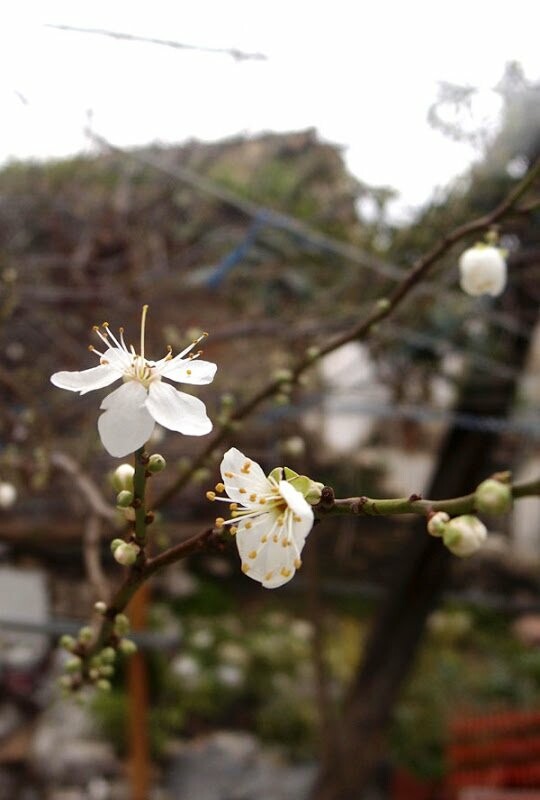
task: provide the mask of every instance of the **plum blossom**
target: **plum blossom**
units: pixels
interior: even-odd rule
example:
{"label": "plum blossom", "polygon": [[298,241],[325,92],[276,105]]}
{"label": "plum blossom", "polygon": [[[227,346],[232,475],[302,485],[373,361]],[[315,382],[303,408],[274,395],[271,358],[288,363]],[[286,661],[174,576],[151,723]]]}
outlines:
{"label": "plum blossom", "polygon": [[464,251],[459,260],[460,280],[461,288],[468,294],[474,296],[485,294],[496,296],[502,293],[506,285],[507,273],[506,262],[504,256],[504,251],[497,247],[480,243]]}
{"label": "plum blossom", "polygon": [[104,398],[100,407],[105,412],[98,418],[98,430],[105,449],[114,457],[122,458],[143,446],[153,433],[156,422],[166,428],[188,435],[204,435],[211,431],[212,425],[203,402],[192,395],[178,391],[163,379],[194,385],[210,384],[217,369],[216,364],[198,359],[202,351],[194,354],[190,352],[206,333],[173,358],[170,346],[166,355],[156,362],[145,358],[145,323],[148,306],[144,305],[142,313],[139,355],[132,346],[126,347],[122,327],[117,339],[106,323],[93,329],[105,346],[103,353],[90,346],[90,350],[100,357],[99,366],[79,372],[62,371],[51,375],[51,382],[57,387],[82,394],[105,387],[120,379],[124,383]]}
{"label": "plum blossom", "polygon": [[230,519],[217,518],[216,526],[232,525],[230,529],[235,536],[242,563],[242,571],[253,579],[259,581],[266,588],[277,588],[290,580],[301,565],[301,552],[314,522],[313,510],[302,493],[295,488],[289,480],[279,479],[286,476],[287,470],[276,469],[267,477],[260,466],[235,448],[231,448],[225,454],[221,464],[221,472],[223,483],[216,486],[216,492],[227,491],[228,498],[216,497],[215,492],[208,492],[207,497],[212,500],[222,500],[229,503],[232,514]]}

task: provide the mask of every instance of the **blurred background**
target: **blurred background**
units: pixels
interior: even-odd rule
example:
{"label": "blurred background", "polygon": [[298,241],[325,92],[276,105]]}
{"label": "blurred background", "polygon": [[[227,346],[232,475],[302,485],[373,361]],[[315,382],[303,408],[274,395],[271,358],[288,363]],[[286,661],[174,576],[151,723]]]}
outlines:
{"label": "blurred background", "polygon": [[[59,699],[56,684],[63,665],[56,640],[86,624],[93,606],[121,576],[108,547],[118,530],[110,474],[118,463],[104,452],[95,429],[101,395],[69,396],[49,385],[53,371],[94,367],[92,326],[107,320],[136,342],[142,304],[150,304],[146,352],[159,359],[169,343],[178,352],[203,330],[209,331],[204,357],[220,366],[214,383],[198,391],[215,424],[305,352],[355,323],[449,230],[495,208],[540,152],[540,69],[533,3],[519,2],[500,14],[484,4],[324,4],[170,3],[21,3],[1,11],[0,253],[0,800],[252,800],[540,798],[540,499],[521,500],[508,517],[489,520],[489,545],[471,561],[457,561],[410,519],[326,519],[309,536],[304,567],[282,590],[266,591],[241,573],[235,549],[196,556],[157,575],[144,599],[136,672],[123,663],[110,691],[76,702]],[[540,474],[539,211],[505,221],[500,234],[509,254],[509,286],[499,299],[471,299],[457,289],[456,249],[366,343],[352,342],[316,364],[302,386],[260,407],[228,440],[268,470],[282,463],[334,487],[337,495],[449,497],[467,493],[495,470],[510,469],[517,480]],[[154,553],[205,528],[216,515],[204,494],[219,478],[220,449],[161,510],[153,529]],[[206,442],[157,430],[152,446],[166,457],[169,468],[151,481],[154,495],[187,470]],[[342,754],[354,753],[362,764],[354,790],[340,785]]]}

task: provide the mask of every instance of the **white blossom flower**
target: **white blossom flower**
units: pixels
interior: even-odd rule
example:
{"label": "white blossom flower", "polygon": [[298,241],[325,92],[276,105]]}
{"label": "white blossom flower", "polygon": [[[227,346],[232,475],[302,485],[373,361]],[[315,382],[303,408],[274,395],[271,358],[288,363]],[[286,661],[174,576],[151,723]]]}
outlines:
{"label": "white blossom flower", "polygon": [[486,540],[488,535],[486,527],[478,518],[473,515],[462,515],[452,519],[446,525],[443,535],[443,541],[446,547],[455,555],[461,557],[467,557],[472,555],[480,549]]}
{"label": "white blossom flower", "polygon": [[17,491],[14,485],[8,482],[0,482],[0,508],[6,509],[11,507],[15,502],[17,498]]}
{"label": "white blossom flower", "polygon": [[231,525],[231,532],[236,534],[236,540],[242,563],[242,571],[267,588],[276,588],[290,580],[301,565],[300,555],[314,521],[313,510],[300,491],[294,488],[288,480],[277,480],[275,469],[267,478],[260,466],[232,447],[225,454],[221,464],[222,484],[218,484],[217,491],[227,490],[228,498],[217,498],[214,492],[207,493],[210,499],[230,501],[232,516],[228,521],[218,517],[216,526]]}
{"label": "white blossom flower", "polygon": [[89,348],[100,357],[100,365],[81,372],[58,372],[52,375],[51,382],[57,387],[83,394],[109,385],[120,378],[123,382],[122,386],[106,396],[100,406],[104,413],[99,417],[98,428],[102,443],[111,456],[122,458],[142,447],[152,435],[156,422],[169,429],[188,435],[203,435],[210,432],[212,425],[203,402],[194,396],[181,392],[161,379],[165,378],[182,383],[201,385],[212,382],[217,368],[215,364],[198,359],[200,352],[186,356],[204,336],[193,342],[174,358],[170,348],[165,356],[156,362],[145,358],[144,343],[147,306],[142,311],[140,354],[131,346],[129,350],[125,343],[122,327],[117,340],[106,322],[101,327],[95,326],[94,330],[106,346],[104,352]]}
{"label": "white blossom flower", "polygon": [[474,296],[485,294],[496,296],[502,293],[506,285],[507,273],[506,263],[503,252],[500,248],[490,245],[478,244],[464,251],[459,260],[460,280],[461,288],[468,294]]}

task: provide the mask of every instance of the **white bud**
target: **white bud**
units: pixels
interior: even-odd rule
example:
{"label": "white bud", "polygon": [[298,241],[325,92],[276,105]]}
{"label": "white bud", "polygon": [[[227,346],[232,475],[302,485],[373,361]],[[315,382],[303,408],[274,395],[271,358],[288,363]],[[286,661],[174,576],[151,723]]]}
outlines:
{"label": "white bud", "polygon": [[472,515],[464,515],[452,519],[446,526],[443,535],[443,540],[446,547],[455,555],[461,557],[467,557],[473,554],[480,549],[486,540],[488,533],[484,524],[476,517]]}
{"label": "white bud", "polygon": [[442,537],[445,531],[446,525],[450,520],[450,516],[445,512],[441,511],[433,514],[429,519],[427,523],[427,529],[429,534],[436,537]]}
{"label": "white bud", "polygon": [[123,491],[121,490],[133,491],[133,485],[134,467],[127,463],[123,463],[114,470],[112,477],[113,488],[118,492]]}
{"label": "white bud", "polygon": [[487,479],[478,486],[475,493],[475,506],[478,512],[495,515],[507,513],[512,508],[512,492],[510,486],[507,484],[495,479]]}
{"label": "white bud", "polygon": [[478,244],[464,251],[459,260],[460,282],[461,288],[468,294],[474,296],[485,294],[496,296],[502,293],[506,285],[507,273],[506,263],[502,251],[496,247],[482,244]]}
{"label": "white bud", "polygon": [[17,493],[16,489],[12,483],[6,482],[0,482],[0,508],[6,509],[11,507],[15,502],[17,498]]}
{"label": "white bud", "polygon": [[124,566],[130,566],[134,564],[140,551],[139,547],[133,543],[126,543],[124,542],[116,547],[113,553],[115,560],[120,564]]}

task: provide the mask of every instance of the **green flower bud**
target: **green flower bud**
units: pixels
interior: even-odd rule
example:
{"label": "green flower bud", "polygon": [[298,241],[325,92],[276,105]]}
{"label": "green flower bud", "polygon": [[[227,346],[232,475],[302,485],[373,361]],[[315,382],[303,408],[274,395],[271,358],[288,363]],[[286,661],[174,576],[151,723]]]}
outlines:
{"label": "green flower bud", "polygon": [[133,485],[134,467],[129,464],[125,463],[118,466],[112,474],[112,482],[114,489],[118,492],[123,491],[121,490],[133,491]]}
{"label": "green flower bud", "polygon": [[102,678],[97,681],[96,686],[99,690],[106,692],[110,692],[112,687],[110,681],[104,678]]}
{"label": "green flower bud", "polygon": [[93,629],[89,626],[84,626],[79,630],[78,638],[81,643],[86,643],[90,642],[93,638]]}
{"label": "green flower bud", "polygon": [[478,486],[475,493],[475,507],[478,512],[488,514],[495,515],[504,514],[511,510],[512,504],[512,492],[509,485],[498,480],[492,479],[487,479]]}
{"label": "green flower bud", "polygon": [[166,461],[162,455],[156,453],[151,455],[148,462],[147,466],[147,470],[152,473],[158,473],[164,470],[166,466]]}
{"label": "green flower bud", "polygon": [[100,673],[99,669],[94,667],[89,670],[89,678],[93,681],[97,681],[100,677]]}
{"label": "green flower bud", "polygon": [[130,623],[128,617],[124,614],[117,614],[114,621],[114,631],[117,635],[121,636],[129,633],[130,627]]}
{"label": "green flower bud", "polygon": [[292,371],[288,369],[279,369],[274,372],[272,376],[275,381],[282,383],[289,383],[293,380],[294,376]]}
{"label": "green flower bud", "polygon": [[100,661],[104,664],[109,664],[113,663],[116,659],[116,651],[111,647],[107,647],[102,649],[99,655]]}
{"label": "green flower bud", "polygon": [[454,554],[460,557],[467,557],[473,554],[481,548],[487,538],[487,530],[483,523],[476,517],[472,515],[462,515],[451,520],[447,523],[443,536],[443,541],[446,547]]}
{"label": "green flower bud", "polygon": [[127,656],[133,655],[138,650],[136,643],[131,640],[124,638],[119,642],[119,648],[122,653]]}
{"label": "green flower bud", "polygon": [[98,674],[103,677],[112,677],[114,674],[114,667],[110,664],[106,664],[102,666],[98,669]]}
{"label": "green flower bud", "polygon": [[65,664],[65,668],[66,672],[71,673],[79,672],[81,668],[82,662],[81,658],[77,656],[74,656],[67,660]]}
{"label": "green flower bud", "polygon": [[113,552],[114,559],[122,566],[132,566],[136,561],[140,551],[139,546],[133,543],[122,542],[122,545],[117,546]]}
{"label": "green flower bud", "polygon": [[450,516],[445,512],[442,511],[434,513],[428,520],[427,525],[427,530],[430,535],[437,537],[442,537],[445,531],[447,523],[450,521]]}
{"label": "green flower bud", "polygon": [[290,401],[290,397],[285,392],[281,391],[274,396],[274,400],[275,404],[279,406],[283,406],[287,405]]}
{"label": "green flower bud", "polygon": [[127,490],[123,490],[118,493],[116,500],[116,505],[121,508],[126,508],[132,505],[134,497],[133,492]]}
{"label": "green flower bud", "polygon": [[125,540],[118,538],[111,540],[110,548],[113,554],[119,546],[125,544]]}
{"label": "green flower bud", "polygon": [[69,652],[73,651],[76,645],[76,641],[74,637],[66,634],[61,637],[59,643],[61,647]]}

